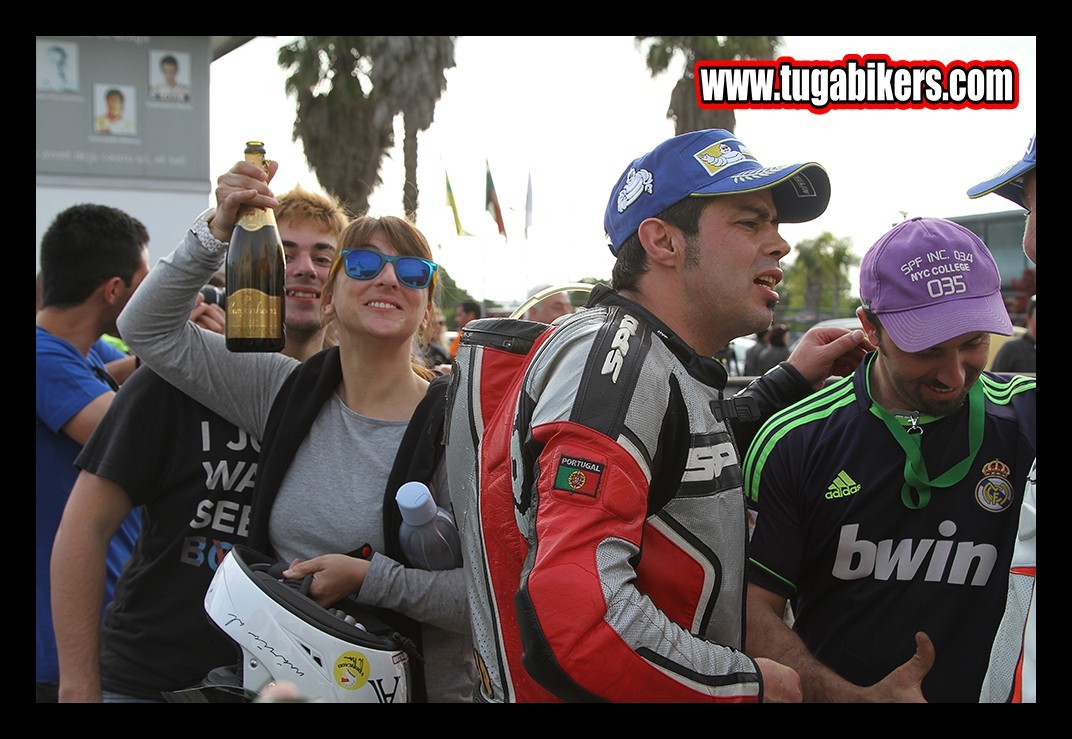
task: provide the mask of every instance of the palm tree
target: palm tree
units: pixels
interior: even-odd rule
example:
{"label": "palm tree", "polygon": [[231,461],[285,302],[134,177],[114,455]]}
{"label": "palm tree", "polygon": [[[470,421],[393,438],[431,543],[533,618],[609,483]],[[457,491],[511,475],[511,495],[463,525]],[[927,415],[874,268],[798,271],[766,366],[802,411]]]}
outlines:
{"label": "palm tree", "polygon": [[403,198],[406,214],[413,220],[417,205],[417,133],[431,125],[435,105],[446,86],[444,70],[454,66],[453,52],[454,36],[303,36],[279,49],[278,64],[289,72],[285,89],[296,97],[297,107],[293,139],[302,138],[308,162],[323,187],[337,196],[353,213],[367,212],[369,195],[383,182],[379,172],[383,157],[394,144],[394,119],[400,112],[404,118],[404,152],[406,175]]}
{"label": "palm tree", "polygon": [[710,128],[719,128],[735,132],[735,114],[733,109],[705,109],[698,105],[695,89],[694,66],[697,61],[712,60],[774,59],[782,41],[780,36],[635,36],[638,48],[647,45],[646,63],[653,77],[666,71],[675,58],[684,57],[683,72],[672,92],[667,117],[675,122],[675,135]]}
{"label": "palm tree", "polygon": [[454,36],[380,36],[371,38],[370,55],[374,61],[371,76],[377,90],[386,97],[393,112],[402,114],[404,129],[403,152],[405,172],[403,191],[404,213],[415,222],[419,200],[419,191],[417,183],[417,134],[427,129],[433,122],[435,107],[446,87],[445,69],[454,67]]}
{"label": "palm tree", "polygon": [[290,73],[285,83],[287,92],[295,95],[297,106],[293,139],[302,139],[307,160],[323,188],[336,195],[354,214],[368,211],[368,196],[382,181],[379,172],[381,160],[394,143],[393,117],[380,102],[368,76],[371,62],[367,55],[368,36],[302,36],[279,50],[278,59],[279,65]]}

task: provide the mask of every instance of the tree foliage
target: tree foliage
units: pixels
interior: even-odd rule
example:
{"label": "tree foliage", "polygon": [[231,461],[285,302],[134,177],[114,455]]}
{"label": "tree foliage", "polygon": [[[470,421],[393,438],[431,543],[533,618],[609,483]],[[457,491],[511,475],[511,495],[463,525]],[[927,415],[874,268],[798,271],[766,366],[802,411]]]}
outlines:
{"label": "tree foliage", "polygon": [[785,278],[779,290],[787,310],[808,308],[840,317],[843,311],[852,306],[850,268],[860,265],[860,258],[853,253],[851,238],[838,238],[828,231],[824,231],[817,237],[800,242],[792,248],[796,256],[792,263],[785,267]]}
{"label": "tree foliage", "polygon": [[453,329],[453,312],[457,305],[462,302],[476,300],[471,294],[457,285],[444,266],[440,265],[437,275],[438,289],[437,302],[441,311],[447,319]]}
{"label": "tree foliage", "polygon": [[666,72],[677,59],[682,61],[682,76],[674,86],[666,116],[674,122],[676,135],[709,128],[721,128],[734,133],[736,121],[733,109],[704,109],[697,104],[694,70],[695,62],[703,60],[729,60],[774,59],[782,40],[780,36],[635,36],[638,48],[646,47],[646,63],[652,76]]}
{"label": "tree foliage", "polygon": [[446,86],[444,70],[454,66],[454,36],[302,36],[279,49],[278,62],[288,73],[285,90],[296,97],[296,110],[293,139],[303,141],[307,160],[323,187],[338,197],[353,213],[367,212],[369,195],[382,183],[380,168],[383,157],[395,143],[394,122],[396,115],[403,114],[405,136],[404,147],[406,174],[403,197],[405,212],[413,220],[418,198],[416,179],[417,158],[416,133],[429,127],[433,119],[434,108]]}
{"label": "tree foliage", "polygon": [[296,97],[296,114],[292,139],[302,140],[308,162],[323,187],[335,195],[354,213],[367,212],[369,195],[382,181],[379,172],[382,156],[394,144],[393,117],[375,93],[368,75],[371,65],[365,51],[366,37],[342,36],[303,36],[280,49],[278,59],[280,66],[287,70],[286,91]]}
{"label": "tree foliage", "polygon": [[435,107],[447,85],[445,70],[455,66],[454,54],[455,36],[379,36],[372,38],[370,53],[374,61],[372,76],[377,89],[391,101],[391,108],[402,115],[404,135],[403,146],[405,177],[403,189],[404,212],[415,222],[419,196],[417,181],[418,147],[417,135],[430,127],[434,120]]}

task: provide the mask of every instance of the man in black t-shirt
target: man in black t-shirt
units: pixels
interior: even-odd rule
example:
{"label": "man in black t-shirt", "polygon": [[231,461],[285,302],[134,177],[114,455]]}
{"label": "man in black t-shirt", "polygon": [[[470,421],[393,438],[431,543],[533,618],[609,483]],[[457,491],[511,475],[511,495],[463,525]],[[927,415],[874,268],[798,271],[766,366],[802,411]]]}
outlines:
{"label": "man in black t-shirt", "polygon": [[[235,663],[237,646],[218,631],[205,614],[204,596],[218,565],[234,544],[246,542],[260,442],[142,367],[125,383],[76,463],[80,471],[56,538],[52,561],[65,563],[53,576],[53,610],[59,653],[61,702],[164,702],[166,693],[195,686],[214,668]],[[319,294],[337,254],[337,240],[349,221],[337,200],[297,188],[279,198],[276,214],[286,256],[286,354],[304,361],[326,345],[325,328]],[[102,545],[127,510],[143,506],[143,529],[102,622],[100,616]]]}

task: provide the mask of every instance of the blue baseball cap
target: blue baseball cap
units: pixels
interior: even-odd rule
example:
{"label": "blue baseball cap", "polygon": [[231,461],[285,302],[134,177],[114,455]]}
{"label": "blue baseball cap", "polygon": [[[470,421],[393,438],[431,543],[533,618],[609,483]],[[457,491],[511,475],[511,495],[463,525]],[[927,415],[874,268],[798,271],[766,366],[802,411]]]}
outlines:
{"label": "blue baseball cap", "polygon": [[999,172],[989,179],[970,188],[967,193],[970,198],[975,199],[992,192],[1002,196],[1020,206],[1025,207],[1022,199],[1023,187],[1023,175],[1036,168],[1036,136],[1032,135],[1025,153],[1019,161]]}
{"label": "blue baseball cap", "polygon": [[604,224],[611,252],[616,255],[626,239],[636,232],[641,222],[658,214],[686,197],[737,194],[771,189],[779,220],[788,224],[814,220],[826,210],[830,195],[829,176],[822,166],[814,162],[766,167],[759,162],[749,148],[732,133],[722,129],[708,129],[679,135],[664,142],[650,152],[636,159],[626,168],[612,191],[605,215]]}

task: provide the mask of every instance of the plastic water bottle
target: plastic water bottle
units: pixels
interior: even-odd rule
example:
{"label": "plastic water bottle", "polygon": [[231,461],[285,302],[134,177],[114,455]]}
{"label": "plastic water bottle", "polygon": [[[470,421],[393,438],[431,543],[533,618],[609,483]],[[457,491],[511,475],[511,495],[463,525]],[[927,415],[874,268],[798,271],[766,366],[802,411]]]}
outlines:
{"label": "plastic water bottle", "polygon": [[451,513],[438,505],[425,484],[418,481],[410,481],[402,485],[396,493],[396,501],[400,509],[403,521],[400,527],[400,540],[403,551],[408,559],[416,567],[429,570],[454,569],[462,565],[460,537]]}

